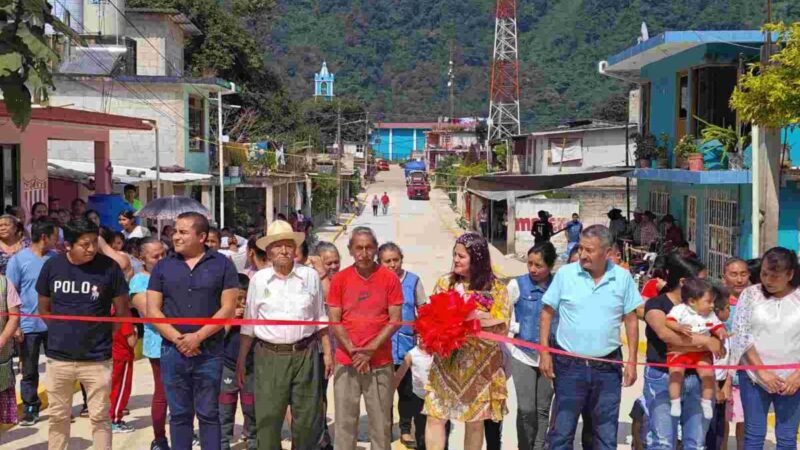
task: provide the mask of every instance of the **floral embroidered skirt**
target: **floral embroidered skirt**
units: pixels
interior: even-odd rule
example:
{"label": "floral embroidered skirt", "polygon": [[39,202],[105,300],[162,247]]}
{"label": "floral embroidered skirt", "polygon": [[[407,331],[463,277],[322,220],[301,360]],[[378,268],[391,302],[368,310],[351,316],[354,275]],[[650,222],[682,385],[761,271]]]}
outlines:
{"label": "floral embroidered skirt", "polygon": [[497,343],[470,337],[462,347],[449,358],[434,357],[426,387],[427,392],[423,414],[439,419],[469,422],[488,420],[500,421],[507,412],[507,379],[504,369],[502,350]]}
{"label": "floral embroidered skirt", "polygon": [[4,391],[0,391],[0,424],[16,424],[18,421],[15,387],[13,385]]}

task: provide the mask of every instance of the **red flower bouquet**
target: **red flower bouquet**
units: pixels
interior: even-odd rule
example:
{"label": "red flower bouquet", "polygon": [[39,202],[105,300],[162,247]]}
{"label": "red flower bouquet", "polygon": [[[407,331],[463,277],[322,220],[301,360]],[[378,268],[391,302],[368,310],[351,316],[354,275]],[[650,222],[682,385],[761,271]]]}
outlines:
{"label": "red flower bouquet", "polygon": [[450,357],[454,351],[460,348],[468,337],[480,331],[480,322],[474,316],[473,312],[478,308],[478,303],[471,298],[465,299],[461,294],[453,290],[430,296],[430,302],[420,307],[415,325],[421,340],[421,346],[426,352],[446,358]]}

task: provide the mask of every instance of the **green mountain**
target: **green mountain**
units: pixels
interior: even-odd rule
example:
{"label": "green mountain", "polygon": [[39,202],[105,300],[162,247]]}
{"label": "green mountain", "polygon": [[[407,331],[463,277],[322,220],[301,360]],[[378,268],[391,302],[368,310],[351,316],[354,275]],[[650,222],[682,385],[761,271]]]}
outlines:
{"label": "green mountain", "polygon": [[[290,95],[298,99],[313,96],[313,76],[325,59],[336,76],[335,94],[358,99],[368,104],[371,112],[383,120],[431,119],[448,113],[447,72],[452,47],[456,78],[456,116],[488,115],[488,84],[494,29],[494,0],[276,0],[269,22],[250,21],[250,29],[265,48],[266,65],[282,79]],[[519,0],[517,10],[523,129],[554,124],[567,119],[600,115],[612,119],[624,114],[624,100],[628,86],[597,74],[597,62],[636,42],[642,21],[646,21],[652,37],[665,30],[758,29],[765,19],[764,2],[745,0]],[[773,1],[773,17],[787,21],[800,19],[800,1]]]}

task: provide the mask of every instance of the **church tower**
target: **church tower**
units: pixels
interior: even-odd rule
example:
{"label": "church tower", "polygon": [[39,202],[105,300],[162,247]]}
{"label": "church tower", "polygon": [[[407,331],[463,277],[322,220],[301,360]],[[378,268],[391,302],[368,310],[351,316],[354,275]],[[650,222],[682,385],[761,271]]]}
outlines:
{"label": "church tower", "polygon": [[334,74],[329,73],[326,62],[323,61],[320,72],[315,74],[315,91],[314,93],[315,99],[321,98],[324,100],[331,100],[334,95]]}

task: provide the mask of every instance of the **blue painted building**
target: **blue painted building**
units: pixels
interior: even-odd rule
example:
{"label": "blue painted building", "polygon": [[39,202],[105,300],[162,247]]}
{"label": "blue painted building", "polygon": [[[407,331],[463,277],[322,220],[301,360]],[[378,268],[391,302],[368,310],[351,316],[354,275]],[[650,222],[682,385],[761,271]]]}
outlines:
{"label": "blue painted building", "polygon": [[314,94],[315,98],[321,98],[325,100],[331,100],[334,95],[334,89],[335,75],[329,72],[325,61],[323,61],[320,72],[315,74],[315,89]]}
{"label": "blue painted building", "polygon": [[433,122],[386,122],[382,123],[376,123],[370,137],[370,145],[375,151],[378,157],[389,160],[397,160],[402,161],[410,158],[412,152],[423,152],[426,144],[426,137],[425,132],[432,130],[437,123]]}
{"label": "blue painted building", "polygon": [[[742,31],[691,31],[667,32],[628,48],[600,63],[600,73],[609,76],[641,85],[640,127],[642,132],[660,136],[665,133],[670,139],[669,159],[674,163],[672,148],[681,137],[687,134],[698,136],[704,126],[696,117],[719,126],[734,126],[737,114],[729,107],[730,96],[735,87],[742,67],[751,62],[758,61],[763,34],[758,30]],[[690,246],[707,265],[712,276],[719,276],[724,259],[733,256],[750,258],[752,251],[752,176],[746,155],[744,170],[725,170],[693,172],[682,169],[636,169],[632,176],[637,179],[638,205],[659,215],[671,214],[679,221]],[[800,214],[800,184],[785,170],[780,195],[779,245],[798,250],[798,218]],[[790,146],[790,160],[800,161],[800,129],[786,129],[781,136]]]}

